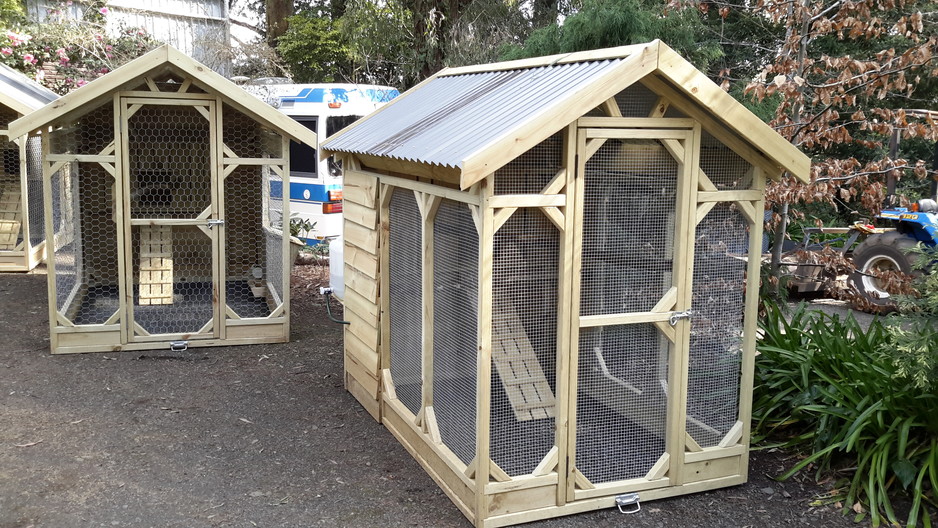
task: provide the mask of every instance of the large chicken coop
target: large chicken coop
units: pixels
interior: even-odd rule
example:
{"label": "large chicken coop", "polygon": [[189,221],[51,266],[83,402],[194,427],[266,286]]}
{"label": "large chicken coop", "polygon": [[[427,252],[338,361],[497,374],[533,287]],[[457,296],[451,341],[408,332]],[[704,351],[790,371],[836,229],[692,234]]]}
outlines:
{"label": "large chicken coop", "polygon": [[323,155],[338,154],[344,163],[345,317],[344,367],[346,388],[397,437],[476,526],[503,526],[617,505],[629,511],[644,501],[739,484],[746,481],[765,182],[786,172],[807,180],[810,160],[668,47],[656,41],[650,44],[444,70],[323,144]]}
{"label": "large chicken coop", "polygon": [[51,346],[54,353],[130,350],[288,341],[289,335],[289,201],[282,198],[289,185],[289,141],[318,146],[315,134],[172,47],[162,46],[10,125],[13,134],[40,138],[48,252]]}
{"label": "large chicken coop", "polygon": [[57,99],[57,95],[18,72],[0,63],[0,153],[2,160],[0,171],[0,271],[29,271],[42,261],[45,238],[43,219],[43,197],[40,162],[41,146],[38,138],[12,137],[7,134],[9,123]]}

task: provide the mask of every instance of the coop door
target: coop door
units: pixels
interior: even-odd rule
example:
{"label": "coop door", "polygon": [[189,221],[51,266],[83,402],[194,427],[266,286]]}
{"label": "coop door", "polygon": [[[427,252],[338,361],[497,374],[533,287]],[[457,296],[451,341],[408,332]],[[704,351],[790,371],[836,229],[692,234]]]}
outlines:
{"label": "coop door", "polygon": [[568,480],[568,496],[573,499],[668,485],[669,455],[675,448],[674,424],[679,423],[679,375],[674,363],[686,341],[682,312],[688,308],[686,289],[687,272],[681,256],[687,250],[687,228],[690,212],[687,169],[693,163],[686,158],[693,130],[580,129],[578,137],[577,246],[578,313],[574,313],[574,332],[578,337],[578,357],[571,381],[577,397],[572,407]]}
{"label": "coop door", "polygon": [[132,301],[128,304],[126,328],[130,342],[173,339],[196,339],[218,337],[218,232],[222,221],[218,218],[215,159],[214,103],[210,101],[167,100],[123,98],[121,108],[125,211],[130,211],[125,220],[126,281]]}

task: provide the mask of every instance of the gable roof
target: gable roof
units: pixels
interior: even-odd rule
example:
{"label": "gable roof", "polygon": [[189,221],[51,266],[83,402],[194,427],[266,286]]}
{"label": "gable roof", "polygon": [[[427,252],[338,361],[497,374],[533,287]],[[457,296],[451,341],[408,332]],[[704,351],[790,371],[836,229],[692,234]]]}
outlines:
{"label": "gable roof", "polygon": [[0,63],[0,104],[8,107],[20,114],[25,115],[34,111],[57,99],[58,95],[35,82],[20,72]]}
{"label": "gable roof", "polygon": [[767,169],[774,178],[786,170],[803,181],[808,181],[811,160],[665,44],[656,40],[651,43],[475,66],[444,69],[369,116],[323,142],[322,156],[337,152],[364,154],[460,169],[460,187],[467,188],[634,83],[643,80],[654,91],[669,91],[672,99],[682,99],[681,111],[727,129],[741,155]]}
{"label": "gable roof", "polygon": [[92,109],[105,102],[117,91],[130,89],[140,84],[145,78],[169,73],[173,73],[191,80],[193,84],[209,93],[222,96],[228,104],[251,117],[265,123],[296,141],[317,146],[316,134],[286,115],[251,95],[227,79],[169,45],[163,45],[47,105],[41,109],[10,123],[10,133],[17,137],[70,117]]}

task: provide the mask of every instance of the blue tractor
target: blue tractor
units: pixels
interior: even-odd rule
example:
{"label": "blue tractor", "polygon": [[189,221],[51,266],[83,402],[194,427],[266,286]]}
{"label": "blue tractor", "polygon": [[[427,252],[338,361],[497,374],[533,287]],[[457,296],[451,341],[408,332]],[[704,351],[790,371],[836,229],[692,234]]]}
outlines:
{"label": "blue tractor", "polygon": [[[895,230],[868,236],[853,252],[853,260],[856,270],[852,278],[853,283],[861,293],[874,304],[886,307],[892,304],[889,293],[885,290],[883,281],[874,275],[874,271],[899,271],[912,276],[915,255],[907,253],[919,243],[929,247],[938,246],[938,203],[936,199],[938,182],[933,181],[931,191],[932,199],[922,199],[908,207],[893,207],[884,209],[877,218],[889,221]],[[938,149],[936,149],[936,169],[938,169]]]}

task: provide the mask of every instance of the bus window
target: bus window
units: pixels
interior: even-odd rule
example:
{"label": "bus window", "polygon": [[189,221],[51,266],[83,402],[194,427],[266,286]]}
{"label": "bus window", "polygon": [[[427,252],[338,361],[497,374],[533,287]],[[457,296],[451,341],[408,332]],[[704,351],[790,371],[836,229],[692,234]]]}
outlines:
{"label": "bus window", "polygon": [[[290,141],[290,172],[299,176],[318,177],[317,164],[318,166],[318,159],[316,149],[303,144]],[[296,120],[301,124],[315,133],[317,130],[317,119]]]}
{"label": "bus window", "polygon": [[[330,116],[326,118],[327,137],[331,136],[335,133],[356,121],[362,117],[357,115],[348,115],[346,116]],[[339,177],[342,173],[341,161],[335,159],[333,155],[328,158],[328,167],[330,175]]]}

